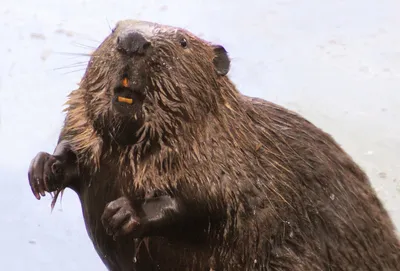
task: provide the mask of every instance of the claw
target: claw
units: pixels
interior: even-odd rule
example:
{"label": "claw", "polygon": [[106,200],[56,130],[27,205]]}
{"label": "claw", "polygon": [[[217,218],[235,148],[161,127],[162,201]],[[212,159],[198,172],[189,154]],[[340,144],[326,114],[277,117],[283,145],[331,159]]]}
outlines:
{"label": "claw", "polygon": [[30,165],[28,173],[28,177],[32,192],[37,200],[39,200],[46,195],[46,191],[51,193],[54,186],[53,182],[56,178],[49,175],[53,174],[51,170],[52,166],[57,162],[55,158],[51,155],[44,152],[40,152],[35,156]]}
{"label": "claw", "polygon": [[104,227],[106,233],[111,236],[114,241],[121,235],[126,235],[133,231],[139,224],[133,208],[132,208],[128,199],[122,197],[118,199],[107,204],[102,215],[101,220]]}

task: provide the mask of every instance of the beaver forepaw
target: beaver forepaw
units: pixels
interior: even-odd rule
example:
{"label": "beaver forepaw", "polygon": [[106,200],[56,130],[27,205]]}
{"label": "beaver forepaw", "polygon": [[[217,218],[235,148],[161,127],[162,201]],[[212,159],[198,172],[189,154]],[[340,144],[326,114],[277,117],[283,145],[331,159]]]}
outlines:
{"label": "beaver forepaw", "polygon": [[113,236],[114,239],[119,236],[122,236],[130,234],[134,232],[138,234],[139,234],[141,223],[140,225],[139,219],[136,215],[136,213],[133,209],[129,200],[125,197],[121,197],[107,204],[102,215],[101,220],[107,234]]}
{"label": "beaver forepaw", "polygon": [[40,152],[35,157],[32,161],[29,168],[28,177],[30,186],[33,193],[38,200],[41,196],[45,196],[45,191],[49,192],[53,192],[62,187],[63,183],[63,174],[62,165],[60,161],[54,156],[48,153]]}

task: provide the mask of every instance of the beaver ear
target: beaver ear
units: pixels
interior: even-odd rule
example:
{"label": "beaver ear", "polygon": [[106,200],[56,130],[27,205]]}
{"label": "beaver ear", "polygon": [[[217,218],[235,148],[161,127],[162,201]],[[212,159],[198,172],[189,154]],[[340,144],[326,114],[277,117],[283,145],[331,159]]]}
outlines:
{"label": "beaver ear", "polygon": [[214,57],[213,61],[214,67],[218,75],[224,76],[229,72],[230,68],[230,60],[227,52],[223,46],[219,45],[214,45],[213,47]]}

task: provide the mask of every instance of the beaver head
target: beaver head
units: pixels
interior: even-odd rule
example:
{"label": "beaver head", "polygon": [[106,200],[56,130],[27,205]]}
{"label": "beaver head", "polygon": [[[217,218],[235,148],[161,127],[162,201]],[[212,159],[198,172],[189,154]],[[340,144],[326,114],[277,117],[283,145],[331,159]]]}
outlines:
{"label": "beaver head", "polygon": [[218,105],[222,99],[221,86],[230,67],[230,61],[227,53],[223,46],[212,44],[199,38],[186,30],[174,27],[148,22],[131,20],[119,21],[112,32],[93,53],[85,74],[80,85],[86,90],[86,101],[88,114],[99,131],[105,134],[110,135],[121,145],[134,144],[150,138],[157,140],[167,140],[169,136],[184,133],[189,123],[196,123],[218,110]]}

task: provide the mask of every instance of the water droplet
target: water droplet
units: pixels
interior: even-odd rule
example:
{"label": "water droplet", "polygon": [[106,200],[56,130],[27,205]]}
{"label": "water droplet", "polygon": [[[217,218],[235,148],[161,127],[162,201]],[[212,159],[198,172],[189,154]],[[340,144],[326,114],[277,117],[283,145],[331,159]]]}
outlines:
{"label": "water droplet", "polygon": [[133,256],[133,262],[136,263],[137,261],[136,255],[134,258]]}
{"label": "water droplet", "polygon": [[330,197],[331,200],[334,200],[335,199],[335,195],[333,194],[331,194]]}
{"label": "water droplet", "polygon": [[292,238],[293,238],[294,234],[292,230],[289,234],[289,237]]}

